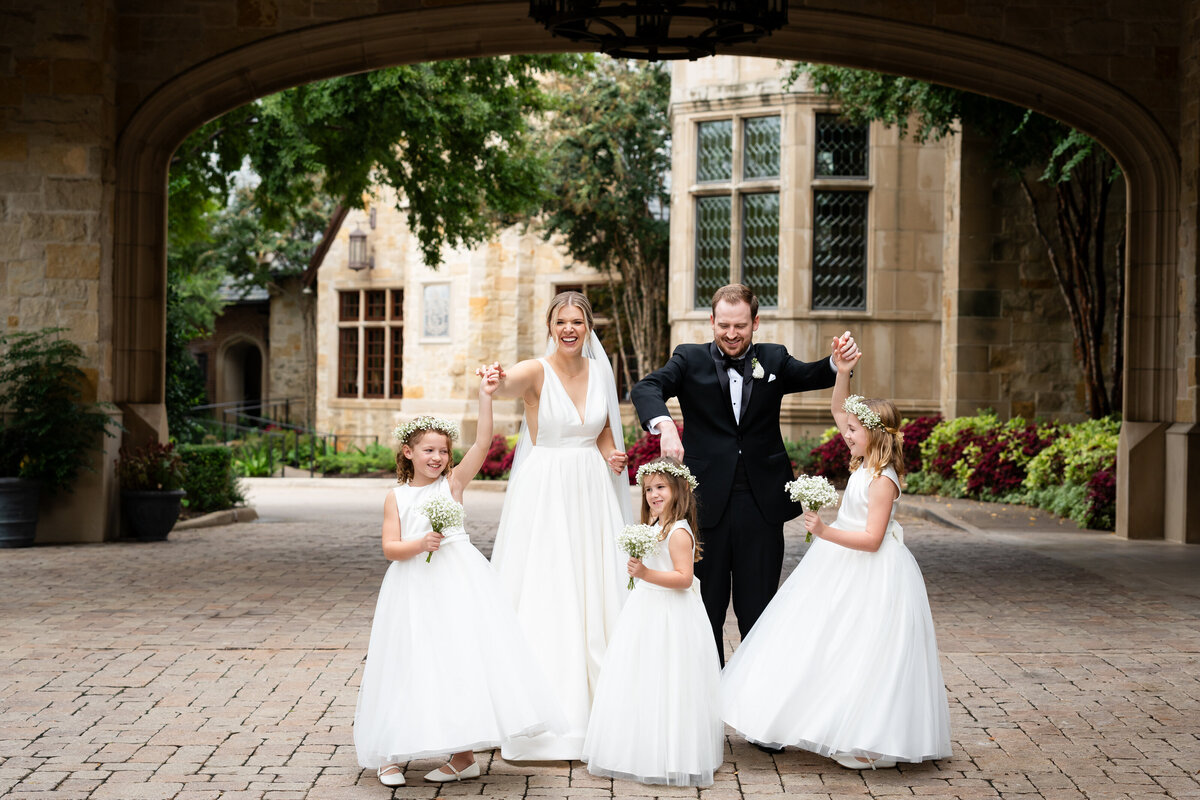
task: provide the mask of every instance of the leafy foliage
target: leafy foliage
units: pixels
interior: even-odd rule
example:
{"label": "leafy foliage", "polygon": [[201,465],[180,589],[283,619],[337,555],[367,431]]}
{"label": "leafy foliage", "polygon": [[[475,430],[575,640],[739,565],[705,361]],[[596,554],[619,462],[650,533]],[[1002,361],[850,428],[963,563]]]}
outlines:
{"label": "leafy foliage", "polygon": [[51,495],[71,487],[81,469],[93,470],[91,454],[100,450],[103,436],[113,436],[112,430],[119,427],[110,415],[108,405],[88,402],[83,398],[87,380],[80,365],[85,356],[77,343],[59,337],[64,328],[45,328],[38,331],[0,333],[0,476],[17,477],[40,482],[44,491]]}
{"label": "leafy foliage", "polygon": [[[1108,205],[1113,184],[1121,175],[1114,159],[1094,139],[1058,121],[999,100],[902,77],[842,67],[801,63],[792,67],[789,84],[806,75],[814,89],[838,101],[841,115],[860,124],[877,120],[897,128],[902,136],[909,134],[911,120],[913,138],[920,142],[944,138],[959,123],[987,138],[995,164],[1012,175],[1019,185],[1068,311],[1091,415],[1098,419],[1122,408],[1123,338],[1124,224],[1109,230]],[[1050,191],[1049,201],[1029,183],[1030,173]],[[1112,354],[1108,372],[1112,382],[1106,379],[1105,351]],[[1105,331],[1111,318],[1111,342],[1106,346]]]}
{"label": "leafy foliage", "polygon": [[187,505],[191,512],[206,512],[226,509],[245,503],[245,497],[232,467],[232,449],[222,445],[181,445],[177,448],[185,468],[185,482],[183,487],[187,493]]}
{"label": "leafy foliage", "polygon": [[116,462],[118,480],[122,491],[172,491],[184,488],[186,481],[186,469],[181,456],[170,442],[164,445],[157,442],[151,442],[135,448],[122,447]]}
{"label": "leafy foliage", "polygon": [[309,84],[274,94],[230,112],[198,129],[179,147],[171,166],[171,227],[194,235],[205,228],[203,219],[213,204],[223,207],[235,186],[234,176],[249,168],[260,180],[250,191],[258,228],[285,232],[297,222],[296,211],[318,201],[362,209],[377,181],[395,189],[427,265],[440,265],[442,247],[481,244],[499,224],[508,224],[537,208],[543,194],[545,159],[532,134],[532,122],[548,105],[541,83],[546,72],[576,72],[584,58],[568,54],[441,61],[401,66]]}
{"label": "leafy foliage", "polygon": [[1089,420],[1073,425],[1053,423],[1030,423],[1018,417],[1003,423],[991,411],[984,411],[977,415],[938,422],[920,448],[924,469],[909,476],[909,491],[990,501],[1020,503],[1039,507],[1070,518],[1082,527],[1111,529],[1115,519],[1115,459],[1120,422],[1115,418]]}
{"label": "leafy foliage", "polygon": [[665,64],[602,59],[581,76],[562,82],[554,92],[555,110],[546,134],[549,157],[547,192],[540,224],[546,238],[561,242],[571,256],[608,276],[619,349],[625,353],[627,341],[635,357],[637,375],[626,375],[627,383],[652,371],[668,359],[669,335],[666,317],[666,288],[668,284],[670,135],[669,107],[670,75]]}

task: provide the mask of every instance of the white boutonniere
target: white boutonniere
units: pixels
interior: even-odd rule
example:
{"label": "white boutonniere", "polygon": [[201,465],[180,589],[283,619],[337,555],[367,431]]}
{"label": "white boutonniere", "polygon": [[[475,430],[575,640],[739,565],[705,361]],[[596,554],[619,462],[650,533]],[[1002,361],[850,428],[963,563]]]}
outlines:
{"label": "white boutonniere", "polygon": [[755,379],[762,379],[765,375],[763,368],[759,363],[756,357],[752,359],[752,377]]}

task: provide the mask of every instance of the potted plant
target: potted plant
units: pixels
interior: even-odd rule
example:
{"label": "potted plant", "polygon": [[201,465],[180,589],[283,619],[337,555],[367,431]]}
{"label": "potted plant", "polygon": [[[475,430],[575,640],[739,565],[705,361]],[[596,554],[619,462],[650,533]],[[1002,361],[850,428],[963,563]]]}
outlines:
{"label": "potted plant", "polygon": [[186,468],[181,457],[172,444],[152,442],[135,448],[121,448],[116,464],[121,491],[122,515],[130,531],[141,541],[164,541],[179,517],[185,493]]}
{"label": "potted plant", "polygon": [[84,401],[87,379],[79,365],[85,356],[76,343],[58,337],[64,328],[47,328],[37,331],[0,333],[0,547],[28,546],[34,542],[39,492],[51,496],[70,489],[81,469],[91,469],[92,454],[101,448],[102,436],[114,435],[109,429],[119,427],[108,412],[110,405]]}

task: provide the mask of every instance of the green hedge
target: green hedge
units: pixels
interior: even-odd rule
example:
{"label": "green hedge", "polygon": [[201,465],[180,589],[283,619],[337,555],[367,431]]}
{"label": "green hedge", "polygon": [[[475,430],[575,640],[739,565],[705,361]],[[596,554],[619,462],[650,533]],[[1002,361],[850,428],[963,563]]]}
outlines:
{"label": "green hedge", "polygon": [[231,508],[245,502],[245,497],[233,469],[233,454],[231,448],[221,445],[183,445],[176,446],[185,464],[187,476],[185,483],[187,508],[192,511],[205,512]]}

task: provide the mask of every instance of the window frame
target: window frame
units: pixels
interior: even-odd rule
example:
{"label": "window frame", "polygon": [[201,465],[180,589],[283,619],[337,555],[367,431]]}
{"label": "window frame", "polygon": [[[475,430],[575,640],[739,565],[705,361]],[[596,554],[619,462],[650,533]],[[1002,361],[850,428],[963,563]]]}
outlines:
{"label": "window frame", "polygon": [[[780,307],[780,274],[782,269],[778,262],[779,253],[783,250],[783,175],[785,171],[783,148],[789,123],[785,109],[782,105],[742,110],[734,109],[712,114],[699,115],[691,119],[692,134],[698,144],[701,125],[729,120],[731,124],[731,146],[730,179],[700,182],[699,177],[699,146],[690,165],[692,181],[690,191],[692,230],[692,249],[689,281],[693,310],[709,308],[711,296],[703,297],[698,289],[700,240],[698,220],[702,198],[721,196],[728,197],[730,206],[729,227],[729,265],[726,283],[744,282],[746,249],[745,245],[744,194],[776,194],[779,214],[776,224],[776,250],[775,297],[772,303],[760,302],[761,309],[776,309]],[[775,176],[745,178],[746,125],[749,121],[769,117],[778,117],[779,157]]]}
{"label": "window frame", "polygon": [[[359,287],[338,290],[339,309],[337,327],[336,398],[376,401],[389,401],[403,398],[404,287]],[[376,303],[369,312],[368,297],[376,293],[382,293],[382,304]],[[355,303],[358,313],[356,318],[346,318],[346,310]],[[353,392],[348,390],[351,370],[354,374]],[[348,300],[356,295],[357,301]],[[377,313],[381,307],[382,317]]]}
{"label": "window frame", "polygon": [[[876,169],[873,163],[873,124],[867,123],[862,126],[865,130],[863,163],[865,174],[842,176],[818,176],[818,161],[820,157],[819,127],[821,117],[840,117],[837,108],[815,107],[810,109],[812,153],[809,165],[811,177],[809,188],[809,202],[810,210],[808,224],[810,232],[808,266],[809,270],[808,293],[808,311],[814,314],[871,314],[871,242],[874,199],[874,177]],[[861,305],[817,306],[818,257],[817,244],[817,198],[819,193],[851,193],[865,196],[862,215],[863,241],[861,266],[862,282],[862,298]]]}

